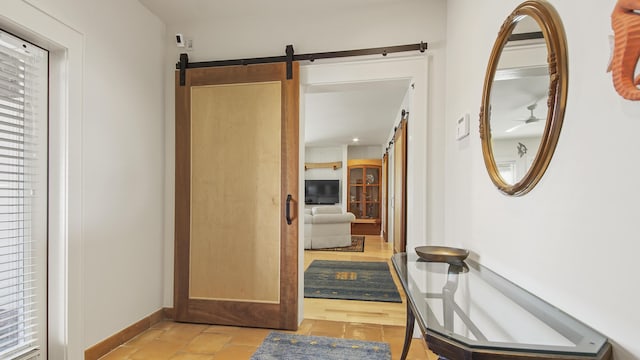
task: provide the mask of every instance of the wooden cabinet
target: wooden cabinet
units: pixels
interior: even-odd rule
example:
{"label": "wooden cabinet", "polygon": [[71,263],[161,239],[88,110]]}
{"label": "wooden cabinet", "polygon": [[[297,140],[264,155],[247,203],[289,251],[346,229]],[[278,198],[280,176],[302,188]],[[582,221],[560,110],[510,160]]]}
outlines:
{"label": "wooden cabinet", "polygon": [[356,216],[356,220],[352,224],[352,234],[357,235],[380,235],[382,194],[381,189],[381,160],[375,159],[367,159],[363,160],[348,160],[348,211],[352,213]]}

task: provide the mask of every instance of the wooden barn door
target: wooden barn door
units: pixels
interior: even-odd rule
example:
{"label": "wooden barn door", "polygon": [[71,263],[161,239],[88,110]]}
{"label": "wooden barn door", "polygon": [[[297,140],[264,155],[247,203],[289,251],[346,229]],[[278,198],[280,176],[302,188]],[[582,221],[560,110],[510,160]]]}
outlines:
{"label": "wooden barn door", "polygon": [[389,192],[388,179],[389,168],[388,157],[389,157],[388,152],[385,152],[382,159],[382,201],[383,207],[382,212],[383,216],[382,231],[384,241],[388,243],[388,235],[389,213],[388,196]]}
{"label": "wooden barn door", "polygon": [[406,185],[407,163],[407,120],[408,114],[402,119],[400,124],[396,131],[394,138],[394,167],[393,171],[394,181],[394,216],[393,229],[394,253],[406,252],[406,230],[407,206]]}
{"label": "wooden barn door", "polygon": [[176,321],[284,329],[296,329],[298,318],[298,219],[296,215],[298,187],[298,134],[299,64],[293,63],[293,79],[286,79],[286,63],[187,69],[185,86],[179,85],[179,72],[176,73],[176,207],[174,297]]}

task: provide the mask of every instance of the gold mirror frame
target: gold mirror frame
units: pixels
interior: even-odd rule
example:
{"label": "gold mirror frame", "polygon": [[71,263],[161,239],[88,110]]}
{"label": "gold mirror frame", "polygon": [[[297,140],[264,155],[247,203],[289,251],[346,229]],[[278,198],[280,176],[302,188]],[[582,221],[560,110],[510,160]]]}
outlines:
{"label": "gold mirror frame", "polygon": [[[542,0],[530,0],[521,4],[510,14],[502,25],[492,51],[486,73],[483,91],[482,105],[480,111],[480,134],[485,165],[492,181],[500,191],[508,195],[519,196],[526,194],[539,182],[545,172],[552,157],[558,141],[562,125],[566,105],[568,81],[567,48],[564,28],[557,12],[550,4]],[[546,40],[550,81],[547,102],[548,109],[546,122],[539,149],[531,165],[525,175],[516,184],[507,184],[500,175],[493,155],[490,116],[490,96],[494,78],[503,49],[515,27],[523,16],[529,16],[537,22]]]}

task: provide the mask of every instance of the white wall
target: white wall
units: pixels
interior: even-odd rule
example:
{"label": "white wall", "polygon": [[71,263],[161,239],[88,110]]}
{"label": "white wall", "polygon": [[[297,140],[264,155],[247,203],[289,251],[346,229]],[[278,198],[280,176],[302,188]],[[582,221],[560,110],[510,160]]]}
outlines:
{"label": "white wall", "polygon": [[90,345],[107,337],[162,307],[162,267],[164,161],[163,90],[162,64],[164,25],[137,2],[120,0],[116,1],[70,1],[64,10],[64,16],[77,22],[86,33],[85,113],[83,127],[83,230],[85,255],[85,344]]}
{"label": "white wall", "polygon": [[[442,192],[444,161],[442,133],[444,126],[444,74],[445,0],[409,0],[400,2],[373,2],[365,7],[352,7],[346,6],[339,11],[326,7],[316,11],[299,11],[292,17],[284,13],[280,16],[217,16],[215,21],[205,20],[181,21],[167,25],[167,34],[181,33],[193,40],[194,50],[189,53],[190,61],[204,61],[218,59],[230,59],[284,54],[285,45],[293,43],[296,53],[304,53],[356,49],[413,43],[424,41],[428,43],[429,48],[419,71],[423,73],[422,88],[417,90],[423,113],[421,117],[417,117],[416,138],[409,140],[410,152],[414,154],[411,160],[415,174],[410,173],[410,192],[413,186],[416,196],[410,200],[414,209],[408,210],[415,215],[414,227],[409,231],[417,233],[413,242],[423,242],[426,237],[441,238],[444,231]],[[173,306],[173,235],[174,157],[173,146],[167,146],[165,228],[165,306]],[[167,36],[166,81],[166,142],[171,145],[174,141],[174,71],[179,52],[172,36]],[[349,75],[352,79],[363,78],[361,72],[356,69]],[[427,212],[434,214],[425,222]],[[321,65],[321,60],[310,66]],[[398,69],[395,73],[402,73],[404,69]],[[426,84],[427,75],[432,82]],[[385,76],[382,71],[378,76]]]}
{"label": "white wall", "polygon": [[[107,1],[53,0],[11,0],[3,6],[3,15],[30,36],[48,41],[61,54],[60,67],[54,70],[53,78],[60,78],[61,96],[71,104],[63,109],[53,103],[53,111],[69,111],[63,115],[67,127],[52,132],[52,157],[60,155],[64,158],[52,158],[52,173],[62,172],[60,188],[51,187],[51,197],[68,213],[65,224],[51,223],[52,230],[64,225],[65,247],[59,256],[67,256],[69,278],[78,279],[78,284],[67,284],[68,338],[67,359],[81,359],[84,349],[119,331],[162,307],[162,265],[164,160],[163,85],[162,70],[164,47],[164,25],[137,2],[123,0]],[[68,41],[58,30],[59,26],[81,39],[79,44]],[[58,199],[59,191],[68,191],[66,199]]]}
{"label": "white wall", "polygon": [[348,160],[355,159],[381,159],[384,152],[384,146],[380,145],[376,146],[348,146]]}
{"label": "white wall", "polygon": [[304,172],[305,179],[316,180],[334,179],[343,181],[343,174],[346,163],[342,156],[343,150],[341,146],[333,146],[331,147],[306,147],[304,162],[307,163],[317,163],[342,162],[342,168],[335,170],[332,168],[321,168],[309,169]]}
{"label": "white wall", "polygon": [[[346,211],[346,202],[344,201],[346,194],[346,179],[347,173],[346,166],[346,160],[343,156],[345,146],[330,146],[326,147],[306,147],[304,155],[304,163],[317,163],[342,162],[342,168],[334,170],[333,168],[318,168],[305,170],[303,175],[305,180],[340,180],[340,202],[336,204]],[[306,208],[311,208],[318,205],[305,205]],[[304,187],[301,188],[304,192]]]}
{"label": "white wall", "polygon": [[[613,89],[611,75],[605,72],[609,57],[610,16],[615,0],[590,2],[586,8],[583,1],[551,0],[562,18],[567,33],[569,64],[569,91],[565,120],[555,154],[546,173],[536,188],[523,197],[506,197],[495,189],[485,170],[477,127],[485,70],[493,43],[503,20],[518,5],[519,1],[489,0],[480,2],[469,0],[448,0],[447,10],[446,169],[446,239],[448,244],[468,248],[486,265],[608,336],[614,344],[614,355],[617,360],[640,359],[640,312],[637,305],[640,294],[636,262],[640,248],[637,205],[640,201],[638,155],[640,144],[636,138],[640,130],[640,104],[622,100]],[[461,142],[454,140],[456,118],[464,112],[472,114],[472,134]]]}

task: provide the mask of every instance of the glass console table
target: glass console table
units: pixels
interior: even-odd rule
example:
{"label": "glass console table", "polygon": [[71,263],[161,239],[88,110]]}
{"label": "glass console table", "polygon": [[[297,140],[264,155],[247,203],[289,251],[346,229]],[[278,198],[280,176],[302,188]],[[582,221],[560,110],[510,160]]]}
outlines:
{"label": "glass console table", "polygon": [[441,357],[449,360],[478,359],[488,360],[529,359],[577,360],[584,359],[611,360],[612,350],[607,338],[570,316],[472,260],[457,264],[422,261],[416,254],[399,253],[392,256],[392,262],[407,296],[407,325],[402,360],[406,358],[413,333],[414,324],[416,320],[430,349]]}

